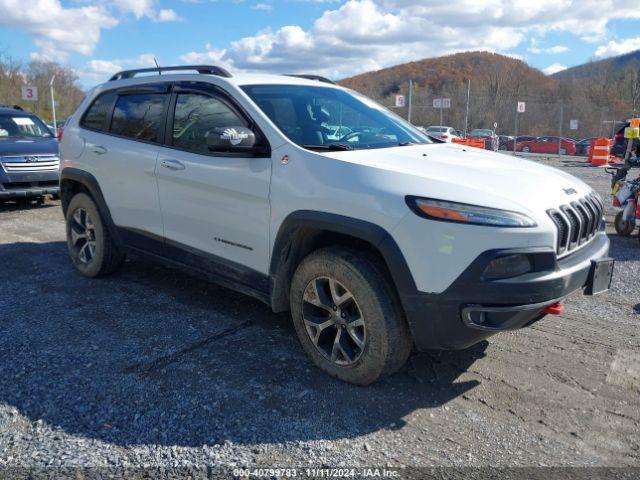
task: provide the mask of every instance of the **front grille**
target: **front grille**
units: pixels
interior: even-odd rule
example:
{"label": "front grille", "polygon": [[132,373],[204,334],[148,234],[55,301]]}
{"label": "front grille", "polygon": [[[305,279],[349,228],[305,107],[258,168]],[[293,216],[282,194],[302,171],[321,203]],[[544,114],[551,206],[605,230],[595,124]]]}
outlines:
{"label": "front grille", "polygon": [[604,209],[604,204],[597,194],[591,192],[591,194],[577,201],[561,206],[557,209],[548,210],[548,214],[556,226],[558,234],[557,249],[557,255],[565,255],[575,250],[590,241],[597,232],[602,220]]}
{"label": "front grille", "polygon": [[55,155],[33,155],[31,156],[26,156],[4,157],[0,158],[0,163],[5,171],[8,173],[33,172],[53,171],[58,170],[59,164],[59,157]]}

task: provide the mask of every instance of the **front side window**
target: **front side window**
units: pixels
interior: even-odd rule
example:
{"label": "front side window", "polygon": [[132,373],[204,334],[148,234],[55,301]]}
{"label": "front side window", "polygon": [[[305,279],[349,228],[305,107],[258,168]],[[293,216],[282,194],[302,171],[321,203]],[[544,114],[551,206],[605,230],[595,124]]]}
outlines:
{"label": "front side window", "polygon": [[26,114],[19,114],[4,114],[0,115],[0,138],[52,138],[51,132],[39,118]]}
{"label": "front side window", "polygon": [[330,87],[295,85],[252,85],[242,87],[247,94],[281,131],[291,140],[301,146],[311,149],[362,149],[391,147],[400,145],[432,143],[427,136],[399,117],[371,100],[357,93]]}
{"label": "front side window", "polygon": [[114,92],[108,92],[99,96],[91,105],[87,110],[80,122],[80,126],[88,129],[101,131],[107,129],[107,119],[111,111],[116,95]]}
{"label": "front side window", "polygon": [[113,134],[150,142],[159,142],[163,117],[168,94],[145,93],[143,94],[128,94],[120,96],[116,103],[111,123],[110,130]]}
{"label": "front side window", "polygon": [[177,94],[173,127],[172,146],[195,153],[205,154],[210,153],[207,143],[208,134],[217,128],[240,127],[248,127],[247,121],[237,114],[224,102],[216,98],[204,94],[186,93]]}

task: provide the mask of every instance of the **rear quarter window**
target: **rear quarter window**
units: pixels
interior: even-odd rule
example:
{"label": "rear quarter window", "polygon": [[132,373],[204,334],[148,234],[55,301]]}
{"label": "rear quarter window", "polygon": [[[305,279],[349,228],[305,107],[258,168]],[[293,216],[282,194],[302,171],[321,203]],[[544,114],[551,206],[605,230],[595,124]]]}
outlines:
{"label": "rear quarter window", "polygon": [[80,126],[91,130],[106,131],[108,128],[107,121],[114,103],[116,96],[115,92],[106,92],[97,97],[86,111],[83,116],[80,122]]}
{"label": "rear quarter window", "polygon": [[165,106],[168,96],[167,94],[129,94],[120,96],[116,102],[111,122],[110,133],[131,138],[137,140],[159,143],[160,139],[161,128],[165,112]]}

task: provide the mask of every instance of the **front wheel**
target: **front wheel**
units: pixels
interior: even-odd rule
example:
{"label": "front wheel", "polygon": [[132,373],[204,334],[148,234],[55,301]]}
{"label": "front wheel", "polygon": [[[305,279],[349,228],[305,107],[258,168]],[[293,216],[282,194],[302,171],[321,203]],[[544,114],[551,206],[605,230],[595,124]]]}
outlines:
{"label": "front wheel", "polygon": [[524,147],[523,147],[521,151],[525,153],[530,153],[531,151],[530,147],[526,146]]}
{"label": "front wheel", "polygon": [[614,222],[614,226],[616,231],[619,236],[630,236],[633,232],[636,226],[635,221],[627,221],[623,218],[624,210],[620,210],[616,215]]}
{"label": "front wheel", "polygon": [[304,259],[295,272],[292,282],[290,296],[292,316],[297,335],[305,351],[314,364],[330,375],[347,382],[359,385],[367,385],[398,370],[406,361],[411,351],[412,341],[407,323],[387,273],[375,257],[358,253],[352,250],[334,247],[317,250]]}

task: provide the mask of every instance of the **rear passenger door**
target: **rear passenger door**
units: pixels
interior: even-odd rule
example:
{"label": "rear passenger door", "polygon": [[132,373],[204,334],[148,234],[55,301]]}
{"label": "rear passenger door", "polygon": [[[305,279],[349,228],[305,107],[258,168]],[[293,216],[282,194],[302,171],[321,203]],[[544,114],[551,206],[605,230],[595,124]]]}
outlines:
{"label": "rear passenger door", "polygon": [[167,253],[173,258],[200,268],[216,269],[235,280],[245,281],[254,271],[268,273],[269,220],[270,216],[269,193],[271,170],[270,154],[255,155],[232,153],[212,153],[207,144],[207,136],[216,129],[247,127],[266,142],[251,120],[229,96],[211,84],[199,83],[187,83],[174,85],[169,113],[165,144],[160,153],[157,166],[157,176]]}
{"label": "rear passenger door", "polygon": [[138,86],[134,89],[122,89],[106,94],[103,99],[108,113],[100,132],[96,121],[91,131],[91,108],[80,123],[86,129],[85,134],[85,154],[88,158],[114,221],[126,243],[156,252],[161,254],[163,231],[155,172],[156,163],[164,131],[166,113],[169,101],[169,83]]}

